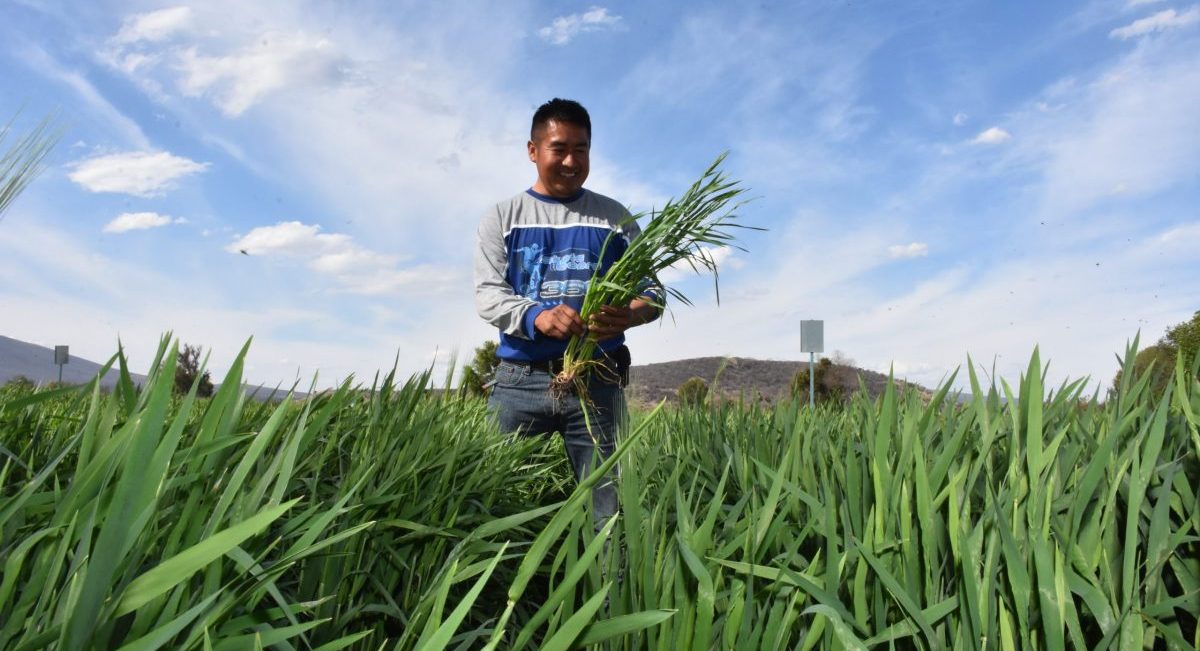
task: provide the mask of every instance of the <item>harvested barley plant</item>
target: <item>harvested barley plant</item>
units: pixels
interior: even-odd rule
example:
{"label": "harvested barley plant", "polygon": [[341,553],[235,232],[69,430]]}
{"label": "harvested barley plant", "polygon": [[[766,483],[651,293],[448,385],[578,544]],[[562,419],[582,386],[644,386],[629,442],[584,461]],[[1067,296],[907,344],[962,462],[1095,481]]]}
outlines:
{"label": "harvested barley plant", "polygon": [[1102,403],[1083,395],[1081,382],[1049,388],[1037,352],[1018,383],[987,386],[966,366],[972,392],[960,402],[944,385],[928,403],[915,394],[890,391],[873,403],[862,396],[839,408],[716,406],[638,412],[618,451],[623,515],[597,534],[586,511],[588,482],[576,489],[557,443],[502,438],[479,400],[431,392],[428,374],[400,382],[390,374],[369,387],[347,385],[302,401],[256,402],[239,393],[244,350],[211,400],[172,395],[174,354],[165,338],[151,379],[134,387],[118,354],[114,363],[123,380],[112,393],[93,386],[52,390],[11,386],[0,392],[0,648],[356,649],[777,649],[816,648],[1016,649],[1197,648],[1199,602],[1200,362],[1178,367],[1164,394],[1150,394],[1145,377],[1125,374],[1115,395]]}

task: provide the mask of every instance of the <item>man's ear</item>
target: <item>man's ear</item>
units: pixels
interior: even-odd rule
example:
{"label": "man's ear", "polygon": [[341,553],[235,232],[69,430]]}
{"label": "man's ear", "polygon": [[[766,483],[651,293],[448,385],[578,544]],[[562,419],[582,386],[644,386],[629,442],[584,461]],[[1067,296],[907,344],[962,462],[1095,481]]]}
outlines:
{"label": "man's ear", "polygon": [[536,143],[532,140],[527,141],[527,150],[529,159],[531,162],[535,162]]}

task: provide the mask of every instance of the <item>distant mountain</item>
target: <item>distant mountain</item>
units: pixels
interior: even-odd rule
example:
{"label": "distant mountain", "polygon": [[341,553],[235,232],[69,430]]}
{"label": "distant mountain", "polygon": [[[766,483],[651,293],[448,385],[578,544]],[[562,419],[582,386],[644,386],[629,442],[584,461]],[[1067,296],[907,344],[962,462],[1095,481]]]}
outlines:
{"label": "distant mountain", "polygon": [[[632,366],[630,372],[630,385],[626,393],[631,401],[642,404],[653,404],[665,398],[669,401],[677,401],[677,388],[691,377],[701,377],[715,390],[724,395],[734,397],[741,395],[747,399],[773,403],[787,396],[792,379],[799,370],[808,369],[808,362],[763,360],[735,357],[704,357],[669,362]],[[881,395],[887,385],[888,377],[880,373],[850,366],[836,365],[831,370],[832,375],[848,394],[858,391],[860,376],[872,398]],[[909,384],[923,392],[929,393],[924,387]],[[897,385],[904,385],[903,381],[896,381]]]}
{"label": "distant mountain", "polygon": [[[6,337],[0,335],[0,386],[22,376],[38,384],[57,382],[59,370],[54,363],[54,349]],[[62,381],[67,384],[83,384],[91,381],[102,369],[102,364],[72,355],[62,370]],[[244,384],[243,391],[261,400],[275,393],[286,395],[287,387],[281,387],[278,391],[272,387]],[[101,387],[111,389],[115,386],[119,376],[119,369],[115,366],[101,379]],[[133,383],[144,384],[147,378],[144,374],[130,372]],[[297,391],[296,398],[302,398],[307,395]]]}
{"label": "distant mountain", "polygon": [[[808,368],[808,361],[779,361],[732,357],[704,357],[669,362],[632,366],[630,373],[630,385],[626,393],[631,401],[642,404],[655,404],[664,398],[672,402],[677,401],[677,388],[691,377],[700,377],[713,386],[716,378],[716,390],[723,395],[773,403],[786,396],[791,382],[797,371]],[[58,369],[53,362],[53,349],[6,337],[0,335],[0,386],[21,375],[39,384],[58,380]],[[858,391],[860,376],[872,397],[880,395],[889,381],[886,375],[850,366],[835,365],[831,372],[847,393]],[[88,383],[101,370],[101,364],[72,355],[70,361],[63,369],[63,381],[72,384]],[[243,390],[260,398],[273,394],[274,388],[244,384]],[[116,384],[118,373],[116,369],[111,369],[101,382],[102,387],[111,389]],[[135,383],[145,383],[145,374],[131,373]],[[928,393],[923,387],[913,385],[923,392]],[[298,399],[306,396],[302,393],[296,393]]]}
{"label": "distant mountain", "polygon": [[[24,377],[36,383],[46,383],[58,381],[58,368],[54,363],[54,349],[6,337],[0,335],[0,386],[19,377]],[[72,355],[69,361],[62,369],[62,379],[65,384],[80,384],[90,382],[102,368],[101,364]],[[115,367],[101,381],[101,386],[111,389],[116,383],[119,372]],[[132,374],[134,382],[144,383],[146,375]]]}

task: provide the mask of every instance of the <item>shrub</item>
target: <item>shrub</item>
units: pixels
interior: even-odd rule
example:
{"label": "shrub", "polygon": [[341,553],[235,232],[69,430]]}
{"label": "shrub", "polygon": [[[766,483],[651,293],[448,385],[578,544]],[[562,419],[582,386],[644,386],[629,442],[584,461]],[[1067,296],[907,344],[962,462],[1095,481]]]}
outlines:
{"label": "shrub", "polygon": [[487,392],[484,386],[490,382],[500,361],[496,353],[499,344],[494,340],[488,340],[475,349],[471,364],[464,367],[461,375],[459,389],[462,395],[484,396]]}
{"label": "shrub", "polygon": [[707,397],[709,388],[707,382],[703,379],[699,377],[692,377],[681,384],[676,391],[681,404],[689,406],[698,406],[703,405]]}
{"label": "shrub", "polygon": [[[823,402],[832,401],[841,402],[846,398],[846,392],[840,381],[841,375],[837,366],[828,358],[823,357],[817,363],[814,370],[815,377],[813,382],[816,402]],[[808,401],[810,382],[808,368],[803,368],[794,375],[789,392],[796,400]]]}
{"label": "shrub", "polygon": [[4,384],[7,387],[11,387],[15,389],[19,389],[26,390],[34,388],[36,384],[34,381],[24,375],[17,375]]}

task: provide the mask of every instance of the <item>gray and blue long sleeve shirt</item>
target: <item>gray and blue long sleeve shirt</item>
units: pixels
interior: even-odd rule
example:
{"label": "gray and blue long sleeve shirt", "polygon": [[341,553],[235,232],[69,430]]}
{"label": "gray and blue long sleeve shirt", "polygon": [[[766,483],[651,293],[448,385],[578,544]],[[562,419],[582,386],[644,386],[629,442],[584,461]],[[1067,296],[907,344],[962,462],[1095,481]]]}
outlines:
{"label": "gray and blue long sleeve shirt", "polygon": [[[631,240],[641,232],[628,211],[614,199],[583,189],[572,198],[558,199],[528,190],[498,204],[483,216],[478,228],[474,267],[476,308],[480,316],[500,330],[499,358],[512,361],[534,362],[560,358],[568,342],[541,335],[534,327],[534,320],[543,311],[564,303],[579,311],[589,284],[597,267],[603,272],[626,251]],[[623,344],[624,335],[601,343],[601,349],[608,352]],[[651,290],[648,294],[661,301],[659,292]]]}

